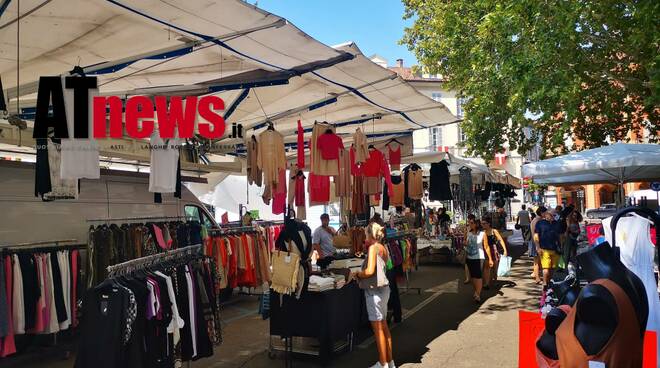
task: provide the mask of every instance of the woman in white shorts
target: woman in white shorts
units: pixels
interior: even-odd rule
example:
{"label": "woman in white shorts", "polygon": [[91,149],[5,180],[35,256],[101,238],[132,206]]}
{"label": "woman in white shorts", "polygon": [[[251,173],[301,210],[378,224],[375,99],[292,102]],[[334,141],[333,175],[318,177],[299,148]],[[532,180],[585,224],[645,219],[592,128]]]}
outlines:
{"label": "woman in white shorts", "polygon": [[381,243],[384,237],[384,228],[376,223],[371,223],[366,230],[367,243],[370,244],[368,251],[368,256],[365,260],[362,266],[362,270],[353,274],[353,277],[358,280],[360,288],[364,290],[368,315],[375,337],[379,357],[379,361],[370,368],[394,368],[395,366],[392,355],[392,338],[386,320],[388,311],[387,306],[390,294],[389,284],[386,275],[386,267],[389,256],[388,249]]}

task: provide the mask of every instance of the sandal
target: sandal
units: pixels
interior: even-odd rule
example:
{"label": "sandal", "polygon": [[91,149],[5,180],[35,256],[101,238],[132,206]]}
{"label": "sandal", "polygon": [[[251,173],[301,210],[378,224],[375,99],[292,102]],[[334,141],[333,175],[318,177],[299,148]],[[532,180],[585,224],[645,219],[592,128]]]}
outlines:
{"label": "sandal", "polygon": [[475,294],[474,296],[473,294],[473,300],[477,303],[481,303],[481,301],[480,296],[479,296]]}

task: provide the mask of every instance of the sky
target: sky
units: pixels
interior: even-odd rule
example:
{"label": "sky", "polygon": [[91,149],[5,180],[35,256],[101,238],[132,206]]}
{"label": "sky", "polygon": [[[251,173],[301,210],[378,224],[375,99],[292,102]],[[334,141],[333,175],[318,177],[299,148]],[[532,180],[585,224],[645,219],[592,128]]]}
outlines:
{"label": "sky", "polygon": [[[406,67],[417,63],[414,55],[404,45],[398,45],[398,41],[403,37],[405,27],[413,25],[411,20],[403,20],[404,8],[400,0],[272,0],[258,0],[258,7],[285,18],[306,33],[325,44],[331,46],[350,41],[355,42],[366,56],[377,54],[388,60],[388,65],[393,66],[399,58],[403,59]],[[256,0],[248,0],[253,5]]]}

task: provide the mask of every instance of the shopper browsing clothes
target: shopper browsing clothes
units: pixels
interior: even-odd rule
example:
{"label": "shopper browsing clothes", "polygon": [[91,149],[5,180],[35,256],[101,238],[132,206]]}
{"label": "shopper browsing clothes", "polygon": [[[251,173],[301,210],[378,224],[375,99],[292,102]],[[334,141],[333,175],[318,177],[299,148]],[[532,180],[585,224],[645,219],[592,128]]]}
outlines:
{"label": "shopper browsing clothes", "polygon": [[491,285],[491,281],[497,281],[497,270],[499,266],[500,255],[499,248],[501,248],[505,257],[509,254],[504,240],[498,230],[494,229],[492,226],[492,220],[486,217],[482,219],[481,224],[484,232],[483,239],[483,245],[490,261],[484,263],[484,276],[483,274],[484,282],[484,289],[488,289]]}
{"label": "shopper browsing clothes", "polygon": [[385,235],[384,228],[377,223],[371,222],[366,229],[367,244],[371,244],[368,249],[368,256],[363,263],[361,272],[352,273],[352,278],[357,279],[361,288],[364,292],[367,312],[374,334],[378,352],[378,361],[371,368],[395,368],[392,353],[392,338],[387,323],[387,306],[390,295],[390,289],[386,274],[386,267],[389,256],[388,249],[381,243]]}
{"label": "shopper browsing clothes", "polygon": [[543,284],[547,287],[554,271],[558,264],[560,244],[560,225],[558,221],[556,221],[554,215],[549,211],[545,211],[542,215],[543,218],[535,225],[535,241],[537,245],[537,250],[541,258],[541,265],[543,272]]}
{"label": "shopper browsing clothes", "polygon": [[474,289],[473,300],[478,303],[482,301],[480,297],[483,282],[482,277],[482,263],[485,259],[483,243],[483,234],[478,223],[474,216],[470,219],[468,219],[468,232],[466,238],[466,267],[468,268],[470,277]]}
{"label": "shopper browsing clothes", "polygon": [[322,258],[328,257],[333,255],[335,251],[335,248],[333,244],[333,239],[336,234],[336,230],[329,225],[329,219],[330,221],[329,214],[325,213],[320,216],[321,221],[322,225],[315,230],[312,237],[312,241],[313,249],[319,253],[319,257]]}

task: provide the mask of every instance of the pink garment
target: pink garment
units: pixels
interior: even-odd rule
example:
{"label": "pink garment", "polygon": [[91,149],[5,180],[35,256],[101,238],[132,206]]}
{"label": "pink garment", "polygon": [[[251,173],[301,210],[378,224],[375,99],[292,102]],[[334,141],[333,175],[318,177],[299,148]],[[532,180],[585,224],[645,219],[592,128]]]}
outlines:
{"label": "pink garment", "polygon": [[12,286],[12,277],[13,273],[12,268],[11,257],[4,257],[5,277],[6,285],[6,289],[8,309],[8,316],[10,323],[8,323],[9,330],[7,336],[3,338],[2,344],[0,347],[0,357],[5,357],[10,355],[16,353],[16,348],[14,339],[13,322],[12,324],[13,318],[12,304],[11,302],[13,293]]}
{"label": "pink garment", "polygon": [[71,302],[71,307],[72,327],[76,327],[78,325],[77,314],[77,299],[78,263],[78,250],[73,250],[71,253],[71,273],[72,279]]}
{"label": "pink garment", "polygon": [[300,120],[298,120],[297,141],[297,165],[299,169],[303,169],[305,166],[305,153],[304,134],[304,130]]}
{"label": "pink garment", "polygon": [[279,172],[279,183],[274,187],[273,192],[272,212],[276,215],[283,214],[286,209],[287,192],[286,183],[286,170],[282,169]]}
{"label": "pink garment", "polygon": [[158,226],[154,224],[153,223],[154,234],[155,232],[157,242],[160,247],[165,250],[169,249],[169,247],[167,243],[164,239],[162,229]]}

